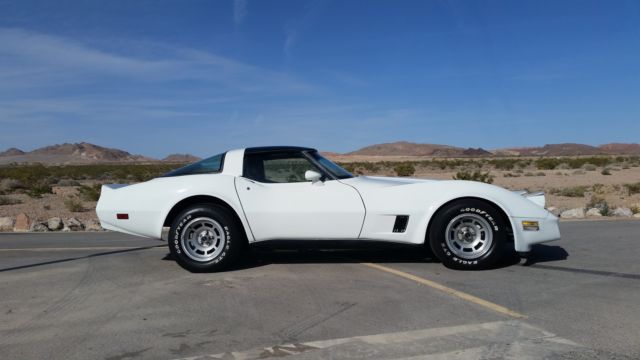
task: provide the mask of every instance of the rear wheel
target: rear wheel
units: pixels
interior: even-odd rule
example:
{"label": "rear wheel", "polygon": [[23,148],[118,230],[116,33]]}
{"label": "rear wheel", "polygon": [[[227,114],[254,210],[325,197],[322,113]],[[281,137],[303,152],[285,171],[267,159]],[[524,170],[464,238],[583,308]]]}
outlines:
{"label": "rear wheel", "polygon": [[190,271],[197,272],[223,270],[233,265],[239,256],[244,244],[245,240],[237,222],[227,209],[218,205],[201,204],[192,206],[180,213],[173,221],[169,235],[169,248],[172,255],[181,266]]}
{"label": "rear wheel", "polygon": [[447,267],[458,269],[480,269],[492,266],[502,257],[508,237],[507,233],[508,225],[504,220],[501,211],[494,206],[486,202],[474,199],[467,199],[449,203],[435,215],[428,235],[430,246],[435,256]]}

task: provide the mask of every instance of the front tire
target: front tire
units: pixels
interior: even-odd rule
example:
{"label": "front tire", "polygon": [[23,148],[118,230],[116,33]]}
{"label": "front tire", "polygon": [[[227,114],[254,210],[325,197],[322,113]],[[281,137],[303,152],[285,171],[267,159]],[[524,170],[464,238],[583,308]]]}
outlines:
{"label": "front tire", "polygon": [[224,270],[232,266],[237,260],[246,241],[240,228],[235,219],[226,208],[218,205],[208,204],[202,204],[193,206],[181,212],[173,221],[169,235],[169,246],[170,252],[179,265],[192,272],[207,272]]}
{"label": "front tire", "polygon": [[488,268],[492,266],[502,257],[508,238],[507,231],[508,225],[503,218],[501,211],[494,206],[486,202],[474,199],[467,199],[453,202],[447,205],[436,214],[428,234],[430,246],[435,256],[448,268],[470,270]]}

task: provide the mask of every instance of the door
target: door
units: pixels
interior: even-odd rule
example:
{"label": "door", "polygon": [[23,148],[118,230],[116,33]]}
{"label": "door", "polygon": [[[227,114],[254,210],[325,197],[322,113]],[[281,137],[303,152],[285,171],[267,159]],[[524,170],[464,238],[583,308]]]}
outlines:
{"label": "door", "polygon": [[305,179],[305,171],[310,170],[321,172],[302,152],[281,153],[269,153],[245,154],[244,176],[236,178],[236,189],[255,240],[290,239],[358,239],[366,211],[359,194],[355,189],[336,180],[327,179],[313,183]]}

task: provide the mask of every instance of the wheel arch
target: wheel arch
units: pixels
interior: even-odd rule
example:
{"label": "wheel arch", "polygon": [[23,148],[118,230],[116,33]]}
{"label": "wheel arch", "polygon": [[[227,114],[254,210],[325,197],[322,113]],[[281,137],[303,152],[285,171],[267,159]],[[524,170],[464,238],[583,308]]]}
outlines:
{"label": "wheel arch", "polygon": [[499,212],[504,222],[510,227],[506,230],[509,236],[509,240],[511,243],[515,242],[513,228],[514,230],[514,225],[504,206],[503,206],[497,202],[484,198],[473,196],[464,196],[448,200],[436,208],[429,219],[426,229],[425,234],[424,240],[425,244],[428,244],[428,238],[431,227],[435,218],[445,207],[454,202],[468,200],[475,200],[483,202],[496,208]]}
{"label": "wheel arch", "polygon": [[168,213],[163,222],[163,227],[170,227],[175,217],[181,212],[191,206],[198,204],[213,204],[221,206],[227,209],[240,226],[247,241],[249,241],[249,233],[245,227],[245,224],[235,208],[225,201],[217,197],[209,195],[194,195],[181,200],[174,205]]}

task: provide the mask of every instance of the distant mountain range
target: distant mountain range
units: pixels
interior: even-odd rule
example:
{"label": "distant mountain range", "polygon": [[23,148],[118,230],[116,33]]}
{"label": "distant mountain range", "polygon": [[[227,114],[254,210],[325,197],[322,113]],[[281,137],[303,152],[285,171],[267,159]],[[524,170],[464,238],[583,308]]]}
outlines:
{"label": "distant mountain range", "polygon": [[393,156],[418,156],[441,157],[471,157],[494,156],[572,156],[595,155],[640,155],[640,144],[635,143],[631,144],[615,143],[606,144],[598,146],[571,143],[555,144],[549,144],[539,147],[532,147],[510,148],[490,150],[479,148],[464,148],[445,145],[429,144],[423,144],[403,142],[390,143],[371,145],[349,153],[345,155]]}
{"label": "distant mountain range", "polygon": [[433,144],[420,144],[401,141],[399,142],[371,145],[346,154],[347,155],[391,156],[421,156],[444,157],[479,156],[491,156],[492,153],[481,148],[463,148],[445,145]]}
{"label": "distant mountain range", "polygon": [[[488,150],[481,148],[465,148],[446,145],[412,143],[402,141],[398,142],[372,145],[345,154],[331,153],[324,153],[333,158],[338,158],[343,161],[355,156],[413,156],[436,157],[477,157],[500,156],[573,156],[596,155],[640,155],[640,144],[613,143],[595,146],[571,143],[557,144],[550,144],[539,147],[528,147]],[[67,143],[48,146],[27,152],[14,148],[0,152],[0,164],[19,163],[70,164],[117,163],[156,163],[160,162],[181,163],[189,163],[201,159],[196,156],[188,154],[172,154],[160,160],[140,155],[135,155],[123,150],[105,147],[83,142],[71,144]]]}
{"label": "distant mountain range", "polygon": [[11,148],[0,153],[0,164],[17,163],[71,164],[119,163],[153,163],[160,162],[183,163],[192,162],[200,159],[195,156],[187,154],[172,154],[161,160],[139,155],[134,155],[126,151],[118,149],[104,147],[84,142],[72,144],[68,143],[52,145],[36,149],[30,152],[26,152],[16,148]]}

